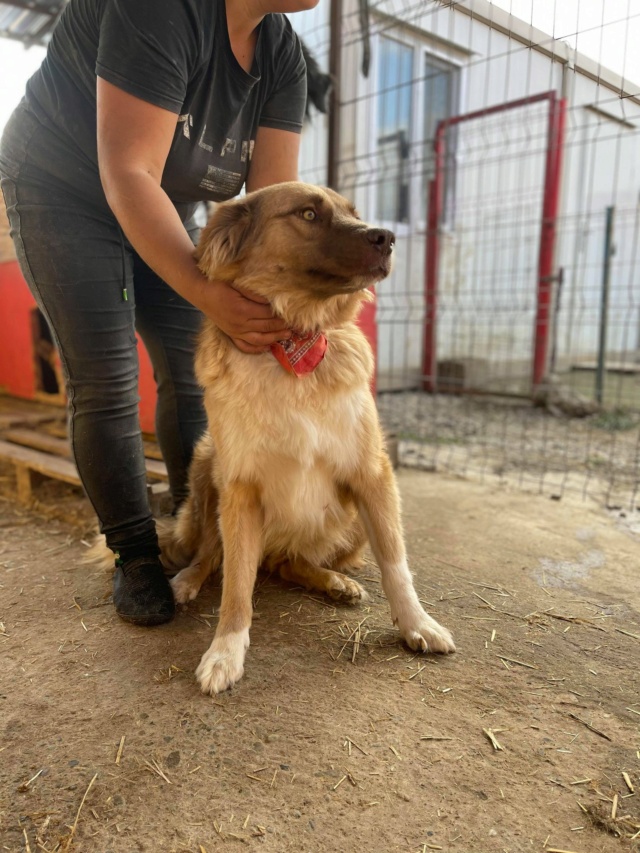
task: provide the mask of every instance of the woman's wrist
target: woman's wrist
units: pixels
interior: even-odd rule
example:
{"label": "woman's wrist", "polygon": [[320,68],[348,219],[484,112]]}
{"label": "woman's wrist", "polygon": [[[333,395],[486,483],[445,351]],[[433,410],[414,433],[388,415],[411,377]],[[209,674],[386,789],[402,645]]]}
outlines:
{"label": "woman's wrist", "polygon": [[205,313],[210,313],[210,300],[206,297],[211,295],[211,291],[215,286],[215,282],[207,278],[198,268],[194,261],[193,270],[180,282],[174,288],[182,296],[197,308]]}

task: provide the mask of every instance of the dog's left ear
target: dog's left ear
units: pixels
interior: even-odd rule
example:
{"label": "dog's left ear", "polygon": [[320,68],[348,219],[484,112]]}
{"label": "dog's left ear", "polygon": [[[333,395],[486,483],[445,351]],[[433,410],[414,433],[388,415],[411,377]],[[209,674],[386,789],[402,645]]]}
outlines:
{"label": "dog's left ear", "polygon": [[237,261],[240,257],[252,224],[251,206],[243,199],[223,203],[216,209],[207,225],[203,230],[198,244],[195,251],[195,258],[201,270],[207,275],[215,275],[216,271]]}

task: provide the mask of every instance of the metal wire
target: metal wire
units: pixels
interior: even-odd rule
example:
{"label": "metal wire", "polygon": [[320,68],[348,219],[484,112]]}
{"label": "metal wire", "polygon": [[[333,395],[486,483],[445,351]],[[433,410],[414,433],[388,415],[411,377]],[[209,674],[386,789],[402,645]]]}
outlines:
{"label": "metal wire", "polygon": [[[640,483],[640,72],[627,69],[640,17],[640,0],[626,0],[626,15],[598,0],[576,1],[574,23],[557,24],[563,5],[556,0],[532,0],[527,22],[505,17],[523,4],[477,0],[382,0],[370,6],[371,70],[367,80],[360,73],[361,32],[357,3],[344,0],[342,51],[343,79],[338,81],[343,137],[337,169],[341,191],[353,199],[364,219],[396,229],[397,257],[394,275],[378,288],[378,404],[385,427],[400,437],[403,462],[508,483],[558,497],[573,493],[637,511]],[[426,263],[430,182],[438,177],[443,198],[437,221],[437,335],[434,376],[425,371]],[[553,137],[548,101],[527,102],[548,90],[567,103],[557,213],[552,224],[543,221],[543,208],[553,177],[546,166]],[[323,128],[316,126],[303,143],[303,178],[325,174],[319,153]],[[329,22],[316,10],[312,25],[296,27],[322,57],[329,50]],[[551,280],[541,281],[540,241],[547,227],[555,234]],[[534,382],[533,355],[541,318],[548,338],[542,378]],[[613,256],[604,260],[606,208],[614,207]],[[620,37],[616,68],[607,69],[605,46],[611,32]],[[596,407],[596,365],[604,364],[603,405]],[[434,152],[434,133],[441,121],[444,153],[440,168]],[[597,352],[601,318],[607,313],[606,351]],[[609,305],[603,306],[603,265],[609,263]],[[549,315],[540,314],[540,291],[550,293]],[[543,16],[548,33],[535,29]],[[592,51],[586,58],[579,52],[583,44]],[[402,70],[411,54],[410,74]],[[491,109],[473,119],[457,119]]]}

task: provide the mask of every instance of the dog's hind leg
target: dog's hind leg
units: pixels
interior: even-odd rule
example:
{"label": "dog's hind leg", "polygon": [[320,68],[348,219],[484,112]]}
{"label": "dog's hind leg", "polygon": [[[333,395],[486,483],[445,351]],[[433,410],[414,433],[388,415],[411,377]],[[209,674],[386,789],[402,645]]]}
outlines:
{"label": "dog's hind leg", "polygon": [[366,600],[368,595],[361,585],[354,580],[339,572],[326,568],[315,566],[303,559],[298,557],[291,560],[284,560],[277,566],[280,576],[287,581],[302,586],[306,589],[325,593],[331,598],[340,602],[354,605]]}
{"label": "dog's hind leg", "polygon": [[347,544],[336,554],[331,562],[330,568],[337,572],[344,571],[357,571],[365,567],[364,552],[367,541],[366,533],[361,521],[358,517],[352,525],[349,531]]}
{"label": "dog's hind leg", "polygon": [[177,574],[170,581],[176,602],[180,604],[184,604],[195,599],[206,579],[218,569],[222,561],[222,548],[220,542],[216,548],[201,548],[192,563]]}
{"label": "dog's hind leg", "polygon": [[205,435],[197,445],[190,473],[190,495],[180,508],[172,532],[171,540],[165,544],[161,539],[163,561],[166,553],[169,559],[177,563],[176,555],[183,560],[179,567],[186,566],[171,581],[175,599],[179,604],[194,600],[206,578],[220,566],[222,559],[222,546],[218,523],[218,494],[214,484],[212,471],[213,449],[209,436]]}
{"label": "dog's hind leg", "polygon": [[215,513],[209,521],[214,533],[203,528],[194,498],[190,496],[180,510],[170,538],[165,542],[161,537],[162,558],[165,565],[169,562],[184,566],[170,581],[176,603],[186,603],[193,600],[198,594],[203,583],[219,564],[220,560],[216,559],[219,548],[219,535],[217,531],[217,521]]}
{"label": "dog's hind leg", "polygon": [[176,603],[186,603],[195,599],[206,579],[221,566],[223,555],[222,542],[218,526],[217,513],[207,519],[200,532],[201,539],[194,558],[190,564],[170,580]]}
{"label": "dog's hind leg", "polygon": [[196,548],[192,548],[186,545],[178,538],[176,530],[177,524],[177,518],[161,518],[156,521],[156,526],[161,554],[161,562],[169,574],[177,572],[190,564],[196,554]]}
{"label": "dog's hind leg", "polygon": [[222,597],[219,622],[213,642],[202,658],[195,674],[204,693],[216,694],[230,687],[242,677],[244,670],[244,659],[249,643],[249,632],[252,616],[252,596],[258,567],[262,554],[262,542],[263,514],[258,490],[255,485],[236,482],[227,485],[220,496],[220,525],[224,552]]}

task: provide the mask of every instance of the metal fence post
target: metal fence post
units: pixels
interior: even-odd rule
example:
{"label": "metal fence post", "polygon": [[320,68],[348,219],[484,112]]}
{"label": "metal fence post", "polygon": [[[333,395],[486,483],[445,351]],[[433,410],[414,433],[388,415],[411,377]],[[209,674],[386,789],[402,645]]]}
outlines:
{"label": "metal fence post", "polygon": [[341,120],[340,99],[340,89],[342,57],[342,0],[331,0],[330,16],[329,72],[332,82],[328,114],[327,186],[339,191],[338,166],[340,159],[340,124]]}
{"label": "metal fence post", "polygon": [[604,251],[599,322],[599,337],[596,374],[595,381],[595,394],[597,403],[601,405],[603,401],[606,360],[607,330],[609,301],[611,258],[614,253],[614,247],[612,243],[614,213],[615,208],[609,205],[606,209]]}

